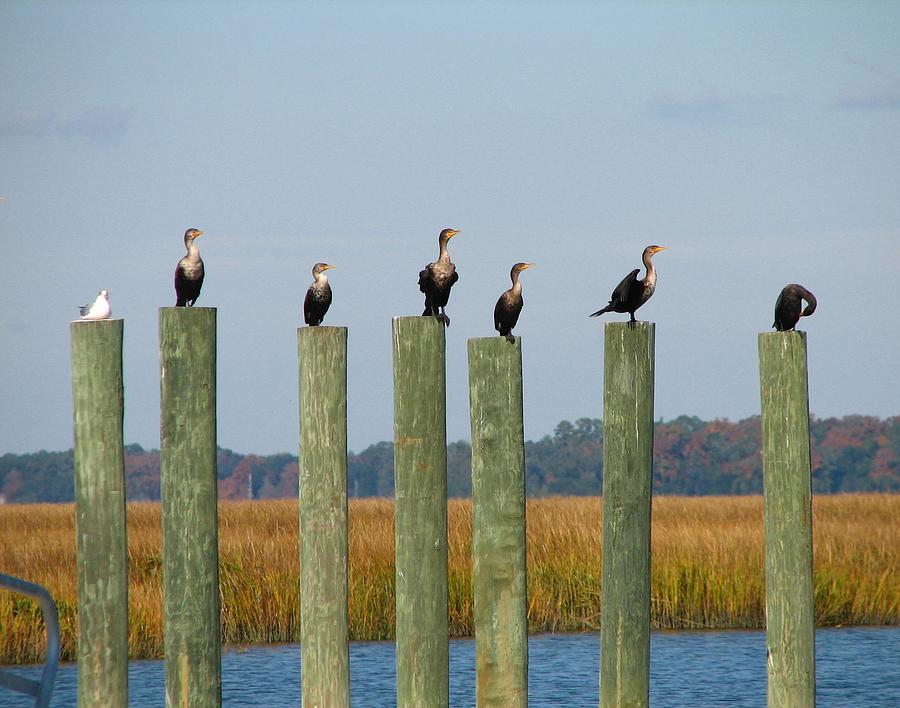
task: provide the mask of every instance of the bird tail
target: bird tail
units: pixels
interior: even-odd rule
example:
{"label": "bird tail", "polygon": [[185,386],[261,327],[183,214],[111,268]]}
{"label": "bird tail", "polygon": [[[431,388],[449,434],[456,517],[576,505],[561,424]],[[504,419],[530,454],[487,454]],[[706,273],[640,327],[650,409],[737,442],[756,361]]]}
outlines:
{"label": "bird tail", "polygon": [[591,317],[595,317],[605,313],[611,311],[612,307],[608,305],[608,306],[589,315]]}

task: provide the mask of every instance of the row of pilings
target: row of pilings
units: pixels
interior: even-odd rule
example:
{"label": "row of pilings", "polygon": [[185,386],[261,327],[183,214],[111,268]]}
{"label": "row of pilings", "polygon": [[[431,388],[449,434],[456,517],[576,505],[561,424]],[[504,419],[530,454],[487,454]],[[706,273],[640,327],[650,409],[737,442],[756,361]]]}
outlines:
{"label": "row of pilings", "polygon": [[[221,705],[221,647],[216,476],[216,310],[212,308],[160,308],[161,451],[166,705],[200,707]],[[393,319],[397,706],[449,706],[445,345],[444,327],[433,318],[405,317]],[[479,706],[527,706],[528,662],[525,532],[526,528],[521,341],[492,337],[468,340],[473,506],[473,582],[476,653],[476,701]],[[71,323],[74,408],[79,639],[78,706],[127,706],[127,556],[123,439],[122,320]],[[650,574],[655,324],[607,323],[605,333],[600,706],[649,706]],[[347,463],[347,329],[340,326],[298,329],[300,425],[300,501],[302,705],[349,706]],[[770,706],[812,706],[815,700],[811,509],[806,343],[803,332],[760,333],[759,345],[764,464],[768,702]]]}

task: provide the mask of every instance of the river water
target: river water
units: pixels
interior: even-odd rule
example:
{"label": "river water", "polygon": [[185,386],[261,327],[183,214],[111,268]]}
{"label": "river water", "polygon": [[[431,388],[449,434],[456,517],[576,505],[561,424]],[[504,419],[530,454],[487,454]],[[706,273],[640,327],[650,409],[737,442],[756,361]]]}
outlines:
{"label": "river water", "polygon": [[[655,707],[766,707],[765,635],[764,631],[653,632],[651,640],[651,704]],[[820,629],[816,636],[817,704],[839,708],[900,707],[900,627]],[[598,706],[599,635],[595,634],[533,635],[529,642],[529,701],[531,706],[563,707]],[[223,653],[223,705],[232,707],[259,706],[271,708],[300,705],[300,645],[295,644],[232,648]],[[352,706],[364,708],[395,705],[395,665],[393,642],[353,642],[350,649]],[[132,661],[129,668],[129,696],[131,707],[164,707],[164,671],[162,661]],[[452,706],[474,706],[474,640],[452,640],[450,647]],[[77,665],[61,665],[51,706],[76,706]],[[14,708],[33,705],[25,697],[0,689],[0,706]],[[38,667],[16,668],[18,672],[37,679]]]}

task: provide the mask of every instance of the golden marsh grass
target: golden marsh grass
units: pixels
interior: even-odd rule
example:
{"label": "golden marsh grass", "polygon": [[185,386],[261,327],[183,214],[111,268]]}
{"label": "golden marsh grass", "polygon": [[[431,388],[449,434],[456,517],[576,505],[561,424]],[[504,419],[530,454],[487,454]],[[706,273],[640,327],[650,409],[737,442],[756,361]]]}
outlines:
{"label": "golden marsh grass", "polygon": [[[651,596],[653,626],[666,628],[761,627],[764,621],[764,587],[762,501],[760,497],[657,497],[653,507]],[[900,495],[846,495],[814,498],[815,602],[818,625],[897,624],[900,614]],[[297,501],[220,503],[220,570],[223,638],[226,643],[299,642],[299,554]],[[596,630],[599,625],[601,499],[572,497],[528,500],[529,623],[531,632]],[[76,658],[77,608],[74,505],[0,506],[0,570],[47,586],[56,600],[61,614],[63,659]],[[350,506],[350,618],[352,639],[391,639],[394,633],[393,501],[381,499],[353,500]],[[128,506],[130,653],[133,658],[150,658],[162,655],[162,581],[160,505],[138,502]],[[451,633],[457,637],[473,634],[471,578],[471,502],[453,499],[449,505],[449,608]],[[0,590],[0,664],[41,661],[44,641],[39,608],[29,600]]]}

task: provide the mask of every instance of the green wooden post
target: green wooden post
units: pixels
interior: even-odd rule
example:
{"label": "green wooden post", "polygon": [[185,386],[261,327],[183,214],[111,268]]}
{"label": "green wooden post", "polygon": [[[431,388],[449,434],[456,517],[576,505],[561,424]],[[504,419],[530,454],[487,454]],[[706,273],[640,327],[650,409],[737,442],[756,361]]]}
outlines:
{"label": "green wooden post", "polygon": [[312,707],[349,706],[348,530],[347,461],[347,327],[318,326],[298,328],[300,427],[300,490],[302,705]]}
{"label": "green wooden post", "polygon": [[449,706],[449,655],[447,518],[445,345],[444,326],[433,317],[396,317],[392,322],[395,439],[394,444],[395,494],[397,706],[402,707]]}
{"label": "green wooden post", "polygon": [[760,369],[764,487],[768,706],[799,708],[815,705],[815,667],[814,638],[815,626],[812,573],[812,508],[806,339],[805,332],[790,331],[761,333],[758,338]]}
{"label": "green wooden post", "polygon": [[164,644],[167,706],[209,707],[221,705],[221,640],[218,568],[216,392],[216,308],[165,307],[160,309],[161,412],[161,484],[164,584]]}
{"label": "green wooden post", "polygon": [[604,707],[649,706],[650,613],[650,539],[653,437],[655,326],[653,322],[638,322],[634,327],[625,322],[609,322],[605,326],[602,565],[600,705]]}
{"label": "green wooden post", "polygon": [[472,460],[473,529],[472,535],[474,614],[476,649],[476,702],[478,706],[504,708],[528,705],[528,654],[525,483],[521,338],[510,344],[504,337],[468,339],[468,350]]}
{"label": "green wooden post", "polygon": [[108,706],[114,708],[127,705],[128,627],[127,554],[123,430],[124,395],[122,366],[123,319],[95,321],[76,321],[71,323],[72,384],[73,391],[78,605],[78,705],[83,708]]}

